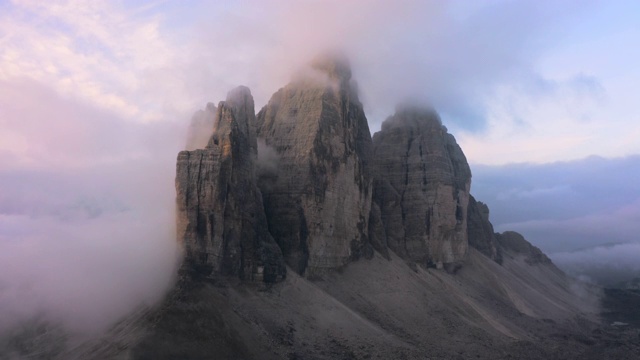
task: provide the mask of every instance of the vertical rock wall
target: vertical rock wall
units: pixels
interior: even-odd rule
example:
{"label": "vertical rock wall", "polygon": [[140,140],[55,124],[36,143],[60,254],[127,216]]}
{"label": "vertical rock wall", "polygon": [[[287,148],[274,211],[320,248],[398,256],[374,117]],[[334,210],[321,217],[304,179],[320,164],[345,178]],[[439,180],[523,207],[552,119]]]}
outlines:
{"label": "vertical rock wall", "polygon": [[254,104],[249,89],[243,87],[235,88],[217,108],[211,104],[196,116],[199,125],[213,123],[213,130],[193,128],[192,139],[199,139],[213,131],[204,149],[181,152],[178,157],[176,185],[178,209],[178,235],[186,251],[185,268],[200,274],[226,274],[250,280],[278,281],[285,275],[284,262],[298,273],[313,277],[331,269],[337,269],[362,256],[370,256],[374,249],[389,259],[389,249],[409,261],[429,266],[454,268],[463,261],[469,244],[499,262],[499,246],[488,218],[488,208],[469,196],[471,173],[464,154],[433,110],[408,106],[402,107],[383,124],[372,140],[365,115],[351,79],[351,70],[346,59],[339,57],[319,58],[295,76],[292,82],[274,94],[267,105],[255,117]]}
{"label": "vertical rock wall", "polygon": [[468,214],[467,225],[469,246],[474,247],[486,256],[499,263],[502,263],[502,257],[493,226],[489,220],[489,209],[487,205],[481,202],[476,201],[474,197],[470,195],[468,210]]}
{"label": "vertical rock wall", "polygon": [[270,230],[282,250],[287,263],[297,272],[311,277],[328,269],[338,268],[367,251],[367,235],[372,192],[372,180],[369,169],[369,162],[371,151],[371,138],[366,118],[356,93],[350,84],[351,72],[347,60],[332,58],[318,58],[310,68],[297,75],[293,82],[278,91],[258,115],[258,134],[279,156],[277,176],[260,181]]}
{"label": "vertical rock wall", "polygon": [[229,92],[226,102],[220,102],[217,111],[217,123],[206,149],[180,152],[178,156],[176,181],[178,238],[185,248],[184,270],[206,276],[213,274],[233,275],[246,280],[273,282],[283,279],[285,272],[281,251],[269,233],[261,195],[256,183],[254,160],[256,156],[255,117],[253,99],[248,88],[240,87]]}
{"label": "vertical rock wall", "polygon": [[380,207],[382,221],[385,227],[388,246],[402,257],[426,265],[441,267],[448,264],[459,264],[467,252],[467,212],[471,175],[465,156],[453,138],[442,125],[436,113],[430,110],[412,107],[403,107],[383,123],[381,131],[373,136],[373,158],[376,177],[375,190],[375,200]]}

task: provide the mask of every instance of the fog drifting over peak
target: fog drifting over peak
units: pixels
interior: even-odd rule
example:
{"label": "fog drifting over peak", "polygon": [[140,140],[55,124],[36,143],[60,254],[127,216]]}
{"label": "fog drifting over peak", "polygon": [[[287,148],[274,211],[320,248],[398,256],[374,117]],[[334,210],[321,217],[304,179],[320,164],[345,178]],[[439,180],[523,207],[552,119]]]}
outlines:
{"label": "fog drifting over peak", "polygon": [[[178,2],[46,1],[25,0],[0,3],[0,318],[0,329],[41,313],[77,331],[99,330],[143,302],[155,302],[170,283],[175,269],[174,186],[176,153],[184,147],[189,120],[195,111],[225,98],[227,91],[241,84],[250,87],[258,109],[304,64],[326,49],[341,48],[349,58],[372,131],[407,97],[433,106],[458,139],[471,163],[544,162],[582,158],[588,155],[619,156],[640,152],[640,122],[633,87],[640,79],[637,69],[640,52],[629,45],[639,32],[634,26],[637,3],[505,1],[469,2],[417,1],[300,1]],[[483,178],[482,172],[475,172],[473,193]],[[547,190],[562,193],[564,184],[558,182]],[[502,211],[489,197],[477,196],[495,209]],[[562,198],[544,205],[562,209]],[[607,203],[608,196],[599,193],[594,203]],[[563,216],[545,220],[564,221]]]}
{"label": "fog drifting over peak", "polygon": [[[295,71],[324,51],[339,49],[349,57],[373,133],[399,102],[409,99],[433,106],[457,138],[472,163],[498,164],[527,161],[542,162],[579,159],[594,154],[610,157],[640,152],[636,139],[640,129],[632,88],[640,79],[635,65],[640,59],[640,50],[626,46],[640,34],[632,15],[640,5],[633,2],[608,3],[576,1],[553,2],[493,0],[484,2],[398,1],[279,1],[199,2],[126,4],[122,3],[58,1],[50,5],[29,1],[2,5],[0,29],[8,35],[2,38],[0,79],[23,78],[41,82],[64,96],[76,97],[130,119],[147,122],[185,117],[210,101],[224,100],[227,90],[242,84],[251,88],[258,109],[265,105],[272,93],[289,81]],[[0,151],[17,143],[8,136],[0,134]]]}

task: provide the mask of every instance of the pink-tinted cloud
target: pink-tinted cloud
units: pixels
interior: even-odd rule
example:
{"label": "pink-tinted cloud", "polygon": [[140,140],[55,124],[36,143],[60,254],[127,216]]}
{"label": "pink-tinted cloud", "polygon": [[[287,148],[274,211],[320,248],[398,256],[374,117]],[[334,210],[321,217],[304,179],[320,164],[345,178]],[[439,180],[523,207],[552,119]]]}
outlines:
{"label": "pink-tinted cloud", "polygon": [[[545,3],[504,1],[456,3],[433,1],[259,1],[188,3],[163,2],[143,4],[106,1],[28,1],[0,3],[0,262],[0,318],[18,321],[43,311],[77,330],[91,323],[103,326],[135,307],[137,302],[158,299],[174,268],[173,216],[175,155],[182,148],[190,115],[209,101],[218,102],[232,86],[249,85],[259,107],[288,80],[294,70],[324,49],[340,47],[349,54],[373,130],[407,96],[437,106],[447,124],[467,131],[472,140],[461,138],[469,159],[514,160],[502,154],[516,154],[519,159],[546,161],[570,152],[572,158],[615,146],[622,130],[626,144],[618,153],[637,150],[637,121],[629,121],[624,129],[605,130],[595,119],[583,122],[581,106],[591,110],[609,92],[625,93],[623,84],[613,89],[599,74],[572,68],[565,73],[541,72],[538,62],[563,43],[564,29],[574,18],[595,9],[580,2]],[[530,188],[519,199],[567,195],[563,183]],[[478,130],[488,127],[490,142],[478,137]],[[584,72],[588,84],[571,81]],[[585,142],[584,134],[607,134]],[[628,117],[635,120],[634,106],[626,106]],[[555,101],[556,95],[568,100],[569,112],[563,103]],[[544,221],[569,221],[554,212],[556,217]],[[585,126],[577,135],[572,132],[578,123]],[[472,149],[491,148],[481,156]],[[557,142],[540,141],[553,135]],[[602,195],[596,203],[607,203]]]}

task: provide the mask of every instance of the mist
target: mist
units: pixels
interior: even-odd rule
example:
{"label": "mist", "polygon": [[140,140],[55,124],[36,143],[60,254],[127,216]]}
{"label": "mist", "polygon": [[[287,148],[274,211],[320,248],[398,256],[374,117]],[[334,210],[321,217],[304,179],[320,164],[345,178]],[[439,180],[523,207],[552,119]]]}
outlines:
{"label": "mist", "polygon": [[[532,83],[546,81],[534,70],[533,61],[544,54],[538,43],[540,39],[557,30],[562,19],[573,16],[584,4],[570,2],[541,8],[534,2],[494,2],[477,8],[451,5],[436,1],[403,1],[398,1],[300,2],[282,1],[241,3],[231,6],[201,5],[199,13],[210,14],[219,21],[198,18],[198,44],[213,44],[213,49],[197,44],[197,56],[191,60],[198,70],[203,63],[220,63],[220,54],[224,54],[222,67],[201,69],[212,78],[233,79],[250,87],[255,98],[257,109],[264,105],[275,90],[290,80],[292,69],[298,69],[321,52],[338,49],[349,57],[371,127],[376,131],[384,119],[392,113],[397,103],[410,99],[434,105],[451,124],[466,130],[479,130],[486,126],[485,96],[506,78],[527,86]],[[228,82],[223,89],[234,85]]]}
{"label": "mist", "polygon": [[116,114],[62,97],[38,83],[24,81],[20,83],[0,83],[0,89],[12,88],[13,93],[4,92],[0,103],[5,115],[1,121],[4,128],[25,135],[26,149],[15,155],[5,153],[0,171],[0,315],[0,332],[7,331],[22,323],[36,319],[61,326],[70,333],[83,335],[99,333],[138,307],[155,305],[172,283],[179,258],[179,251],[175,238],[175,193],[173,180],[175,176],[175,157],[179,149],[184,146],[186,125],[175,122],[140,124],[131,123]]}
{"label": "mist", "polygon": [[608,159],[596,156],[574,161],[545,164],[515,164],[500,166],[490,166],[472,165],[473,177],[472,191],[478,200],[488,203],[491,211],[490,219],[497,231],[514,230],[523,234],[527,239],[547,253],[557,265],[574,276],[586,276],[594,281],[610,286],[640,276],[640,269],[637,260],[640,256],[640,185],[637,180],[640,175],[640,157],[635,156]]}
{"label": "mist", "polygon": [[640,279],[640,265],[638,261],[640,254],[640,242],[629,243],[601,246],[569,252],[562,252],[553,254],[553,261],[564,269],[567,273],[576,277],[586,279],[599,284],[613,287],[626,286],[626,283],[636,279]]}
{"label": "mist", "polygon": [[[636,100],[627,85],[614,82],[622,76],[581,65],[603,51],[598,48],[566,55],[568,65],[545,66],[568,41],[592,38],[587,30],[600,27],[580,18],[607,6],[590,2],[492,1],[460,3],[433,1],[277,1],[204,2],[198,3],[50,2],[25,1],[0,3],[0,161],[0,331],[39,315],[77,332],[100,331],[141,304],[157,303],[172,282],[179,253],[174,236],[175,157],[185,146],[189,121],[195,111],[224,99],[229,90],[241,84],[250,87],[258,109],[305,64],[321,52],[338,48],[349,58],[371,128],[374,133],[399,102],[409,99],[432,106],[440,113],[444,124],[455,134],[472,163],[531,161],[545,162],[580,158],[593,153],[616,156],[639,152],[637,116],[602,116],[635,114]],[[560,252],[603,243],[593,232],[580,239],[576,232],[596,215],[616,243],[630,242],[627,235],[638,231],[624,205],[633,206],[619,188],[638,193],[630,174],[625,181],[606,179],[617,196],[594,195],[602,212],[592,211],[586,196],[570,207],[575,183],[557,182],[510,193],[506,180],[475,167],[472,192],[490,205],[496,229],[517,229],[545,251]],[[637,68],[638,56],[621,37],[622,48],[605,51],[629,62],[615,67],[621,71]],[[259,162],[268,173],[277,159],[261,146]],[[549,201],[527,209],[523,200],[541,197]],[[546,106],[543,114],[531,112],[542,98]],[[518,173],[522,169],[504,167],[494,174]],[[598,120],[605,119],[612,128],[603,130]],[[525,174],[541,181],[535,168]],[[635,85],[634,72],[623,73]],[[558,230],[554,239],[544,228]],[[550,101],[559,95],[569,103]],[[624,11],[634,22],[633,11]]]}

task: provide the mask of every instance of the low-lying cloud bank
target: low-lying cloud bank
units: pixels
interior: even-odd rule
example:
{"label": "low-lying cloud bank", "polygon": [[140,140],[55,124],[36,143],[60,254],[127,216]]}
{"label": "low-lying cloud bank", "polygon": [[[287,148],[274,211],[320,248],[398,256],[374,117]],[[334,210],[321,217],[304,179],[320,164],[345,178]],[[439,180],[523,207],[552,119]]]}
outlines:
{"label": "low-lying cloud bank", "polygon": [[72,332],[90,332],[102,330],[138,306],[154,304],[161,297],[171,282],[178,258],[174,225],[175,221],[171,184],[163,180],[168,177],[154,178],[160,173],[149,162],[133,162],[120,166],[52,174],[45,171],[23,172],[19,174],[0,172],[0,189],[12,189],[0,193],[0,311],[1,317],[0,332],[35,316],[63,325]]}
{"label": "low-lying cloud bank", "polygon": [[[567,149],[549,146],[547,128],[559,129],[557,108],[566,109],[566,104],[555,104],[542,115],[521,110],[541,108],[529,98],[570,99],[570,109],[581,109],[561,128],[573,136],[578,127],[591,136],[593,127],[583,126],[582,113],[613,89],[571,63],[571,73],[539,72],[539,61],[566,41],[565,27],[581,34],[574,19],[584,12],[599,13],[604,4],[585,6],[584,2],[509,1],[454,3],[435,1],[273,1],[183,3],[175,2],[131,2],[25,1],[0,3],[0,183],[0,329],[41,313],[77,331],[99,330],[141,302],[154,302],[170,282],[175,265],[174,198],[175,155],[183,147],[190,114],[210,101],[221,101],[229,89],[242,84],[251,87],[258,108],[290,78],[292,70],[327,48],[340,47],[350,56],[367,115],[374,131],[397,103],[407,97],[436,106],[448,125],[475,134],[487,128],[508,129],[475,148],[495,147],[504,154],[505,138],[517,144],[527,139],[530,150],[513,156],[529,159],[547,145],[544,161]],[[628,234],[637,234],[638,157],[612,160],[590,159],[579,162],[540,166],[474,167],[474,195],[490,205],[496,228],[520,230],[537,245],[548,251],[563,251],[610,242],[629,242]],[[593,141],[627,149],[637,149],[637,128]],[[622,85],[616,95],[629,94],[630,109],[636,109],[633,94]],[[522,139],[536,123],[542,130],[536,138]],[[503,104],[519,104],[521,112],[502,108]],[[610,125],[609,129],[628,129],[638,124]],[[624,46],[625,58],[636,68],[628,48]],[[596,230],[579,231],[601,220]],[[262,164],[273,163],[265,150]],[[627,117],[607,115],[613,122]],[[478,155],[465,148],[470,159]],[[562,137],[556,144],[570,144]]]}
{"label": "low-lying cloud bank", "polygon": [[36,317],[62,325],[68,331],[85,334],[102,330],[138,306],[157,302],[171,283],[175,271],[178,249],[175,239],[174,189],[175,157],[184,141],[187,119],[182,123],[166,121],[145,124],[132,122],[119,115],[84,102],[62,96],[44,85],[33,81],[9,82],[0,81],[0,106],[4,115],[0,122],[15,145],[0,155],[0,319],[0,332]]}
{"label": "low-lying cloud bank", "polygon": [[514,230],[521,232],[533,243],[548,253],[564,269],[574,274],[584,274],[594,279],[621,279],[624,273],[631,275],[638,273],[635,263],[640,256],[640,238],[640,184],[637,180],[640,176],[640,156],[607,159],[593,156],[582,160],[544,164],[518,164],[502,166],[471,166],[474,174],[472,190],[478,199],[487,203],[491,210],[491,219],[497,231]]}
{"label": "low-lying cloud bank", "polygon": [[599,246],[587,249],[570,252],[566,252],[556,253],[551,255],[552,260],[569,274],[578,277],[582,277],[606,286],[625,286],[630,281],[637,278],[640,280],[640,243],[627,243],[607,246]]}

